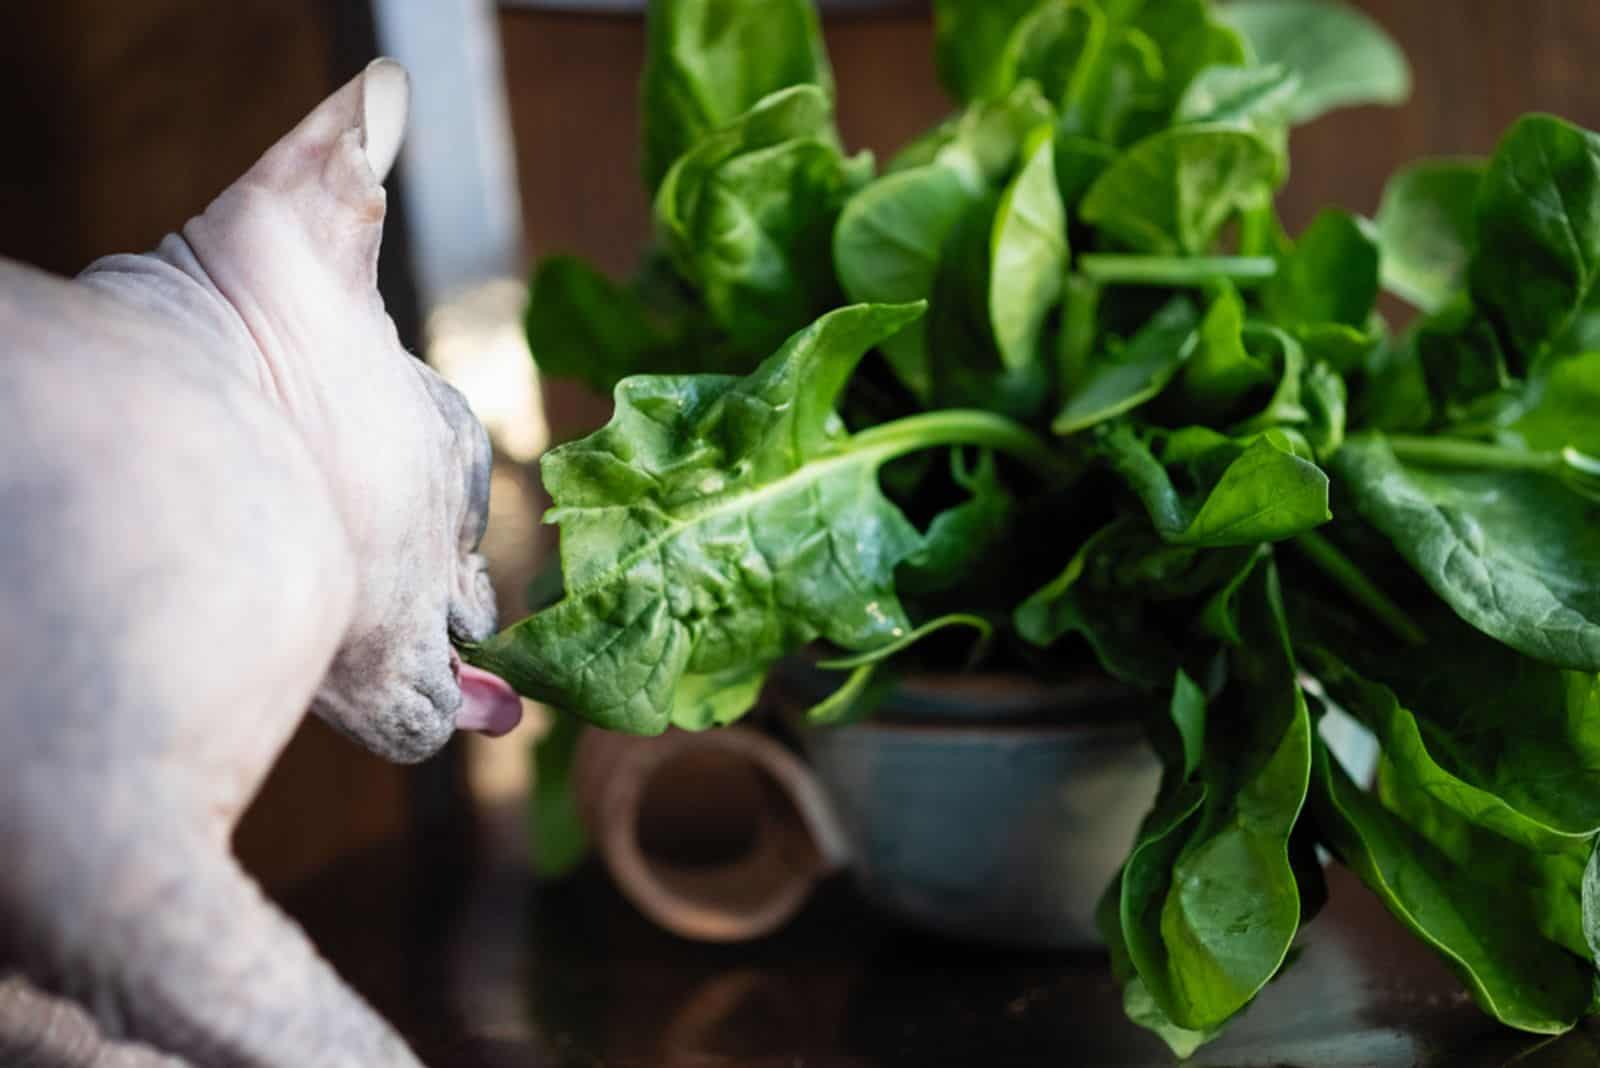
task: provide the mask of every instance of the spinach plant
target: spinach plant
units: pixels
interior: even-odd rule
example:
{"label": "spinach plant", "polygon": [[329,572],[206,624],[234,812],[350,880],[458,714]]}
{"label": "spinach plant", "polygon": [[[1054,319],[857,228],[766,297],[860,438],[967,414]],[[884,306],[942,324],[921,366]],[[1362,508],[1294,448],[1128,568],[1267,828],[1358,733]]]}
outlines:
{"label": "spinach plant", "polygon": [[[1318,845],[1351,868],[1501,1022],[1541,1034],[1566,1030],[1594,1007],[1600,931],[1600,183],[1600,136],[1542,114],[1515,123],[1491,158],[1422,161],[1396,174],[1373,221],[1333,208],[1290,237],[1273,204],[1289,173],[1289,129],[1340,106],[1399,102],[1410,77],[1396,45],[1354,9],[1324,0],[936,0],[937,64],[957,111],[886,161],[846,154],[832,122],[833,80],[809,0],[661,0],[651,6],[643,93],[643,175],[658,238],[633,279],[616,283],[569,256],[545,259],[533,277],[527,329],[542,369],[615,391],[615,416],[600,432],[550,451],[542,465],[561,535],[559,595],[469,654],[563,713],[627,732],[715,728],[748,712],[773,664],[816,647],[842,684],[812,715],[827,722],[864,715],[897,676],[966,645],[980,670],[1055,675],[1097,670],[1147,694],[1148,738],[1166,764],[1162,789],[1099,913],[1130,1017],[1185,1055],[1216,1034],[1287,964],[1291,942],[1322,896]],[[1382,746],[1376,787],[1358,784],[1322,742],[1318,724],[1336,707],[1364,722]],[[1383,288],[1417,309],[1398,332],[1376,310]]]}

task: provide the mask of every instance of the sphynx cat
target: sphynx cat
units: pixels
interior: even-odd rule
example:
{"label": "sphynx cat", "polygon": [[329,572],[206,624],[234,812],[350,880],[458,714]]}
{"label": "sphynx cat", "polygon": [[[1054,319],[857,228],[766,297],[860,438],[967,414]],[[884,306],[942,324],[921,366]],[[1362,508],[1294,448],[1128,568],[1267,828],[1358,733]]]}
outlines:
{"label": "sphynx cat", "polygon": [[404,69],[381,59],[323,103],[204,211],[148,254],[107,257],[70,282],[0,260],[0,1062],[75,1065],[413,1066],[419,1063],[398,1034],[339,979],[297,927],[268,903],[230,855],[233,826],[308,708],[378,755],[408,763],[433,755],[457,727],[499,733],[515,725],[521,705],[504,681],[460,664],[451,641],[481,641],[495,629],[494,597],[477,547],[487,520],[490,444],[461,395],[403,349],[374,285],[386,198],[381,183],[398,152],[410,93]]}

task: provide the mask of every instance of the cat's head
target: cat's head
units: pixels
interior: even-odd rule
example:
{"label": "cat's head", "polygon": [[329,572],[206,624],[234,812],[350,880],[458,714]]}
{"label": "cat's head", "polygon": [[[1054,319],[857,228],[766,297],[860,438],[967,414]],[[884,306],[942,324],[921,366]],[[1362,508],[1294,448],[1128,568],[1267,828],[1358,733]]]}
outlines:
{"label": "cat's head", "polygon": [[184,230],[185,238],[215,285],[242,317],[260,351],[262,384],[300,431],[318,462],[348,534],[357,590],[354,617],[312,707],[320,716],[379,754],[402,762],[422,759],[438,749],[457,726],[497,733],[515,724],[521,703],[502,681],[461,665],[451,643],[482,641],[497,625],[494,597],[478,548],[487,520],[491,453],[487,436],[460,393],[403,348],[377,289],[377,258],[387,203],[383,182],[399,152],[409,101],[409,79],[400,64],[380,59],[322,103]]}

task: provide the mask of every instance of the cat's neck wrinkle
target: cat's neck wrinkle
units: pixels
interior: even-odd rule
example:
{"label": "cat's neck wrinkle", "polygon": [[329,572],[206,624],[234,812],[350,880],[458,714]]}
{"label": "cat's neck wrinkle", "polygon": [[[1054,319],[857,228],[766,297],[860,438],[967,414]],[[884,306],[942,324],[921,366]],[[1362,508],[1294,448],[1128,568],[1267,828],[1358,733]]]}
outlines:
{"label": "cat's neck wrinkle", "polygon": [[241,374],[272,401],[282,401],[273,368],[248,322],[221,291],[189,242],[178,232],[165,236],[155,251],[143,254],[116,254],[97,260],[81,273],[77,280],[138,309],[157,315],[168,325],[181,325],[219,366]]}

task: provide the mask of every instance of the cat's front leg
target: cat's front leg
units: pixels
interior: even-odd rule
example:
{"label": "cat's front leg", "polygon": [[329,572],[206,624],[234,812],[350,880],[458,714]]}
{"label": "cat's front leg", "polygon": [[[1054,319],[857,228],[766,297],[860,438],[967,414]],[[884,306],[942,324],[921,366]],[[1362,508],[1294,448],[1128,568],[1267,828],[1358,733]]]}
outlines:
{"label": "cat's front leg", "polygon": [[[110,845],[92,837],[59,839],[49,870],[34,874],[73,891],[61,897],[33,896],[18,920],[32,934],[29,970],[55,993],[82,1003],[111,1041],[142,1045],[182,1061],[138,1059],[131,1045],[99,1049],[72,1010],[19,985],[6,990],[22,1028],[63,1028],[55,1042],[67,1041],[65,1059],[41,1062],[54,1068],[125,1064],[129,1068],[186,1063],[209,1068],[420,1068],[420,1062],[397,1033],[353,992],[317,953],[303,932],[264,897],[212,833],[192,832],[193,812],[151,813],[150,833]],[[89,1051],[91,1060],[70,1059]]]}
{"label": "cat's front leg", "polygon": [[11,1068],[189,1068],[185,1062],[139,1044],[107,1041],[86,1011],[70,1000],[45,994],[18,975],[0,979],[0,1063]]}

